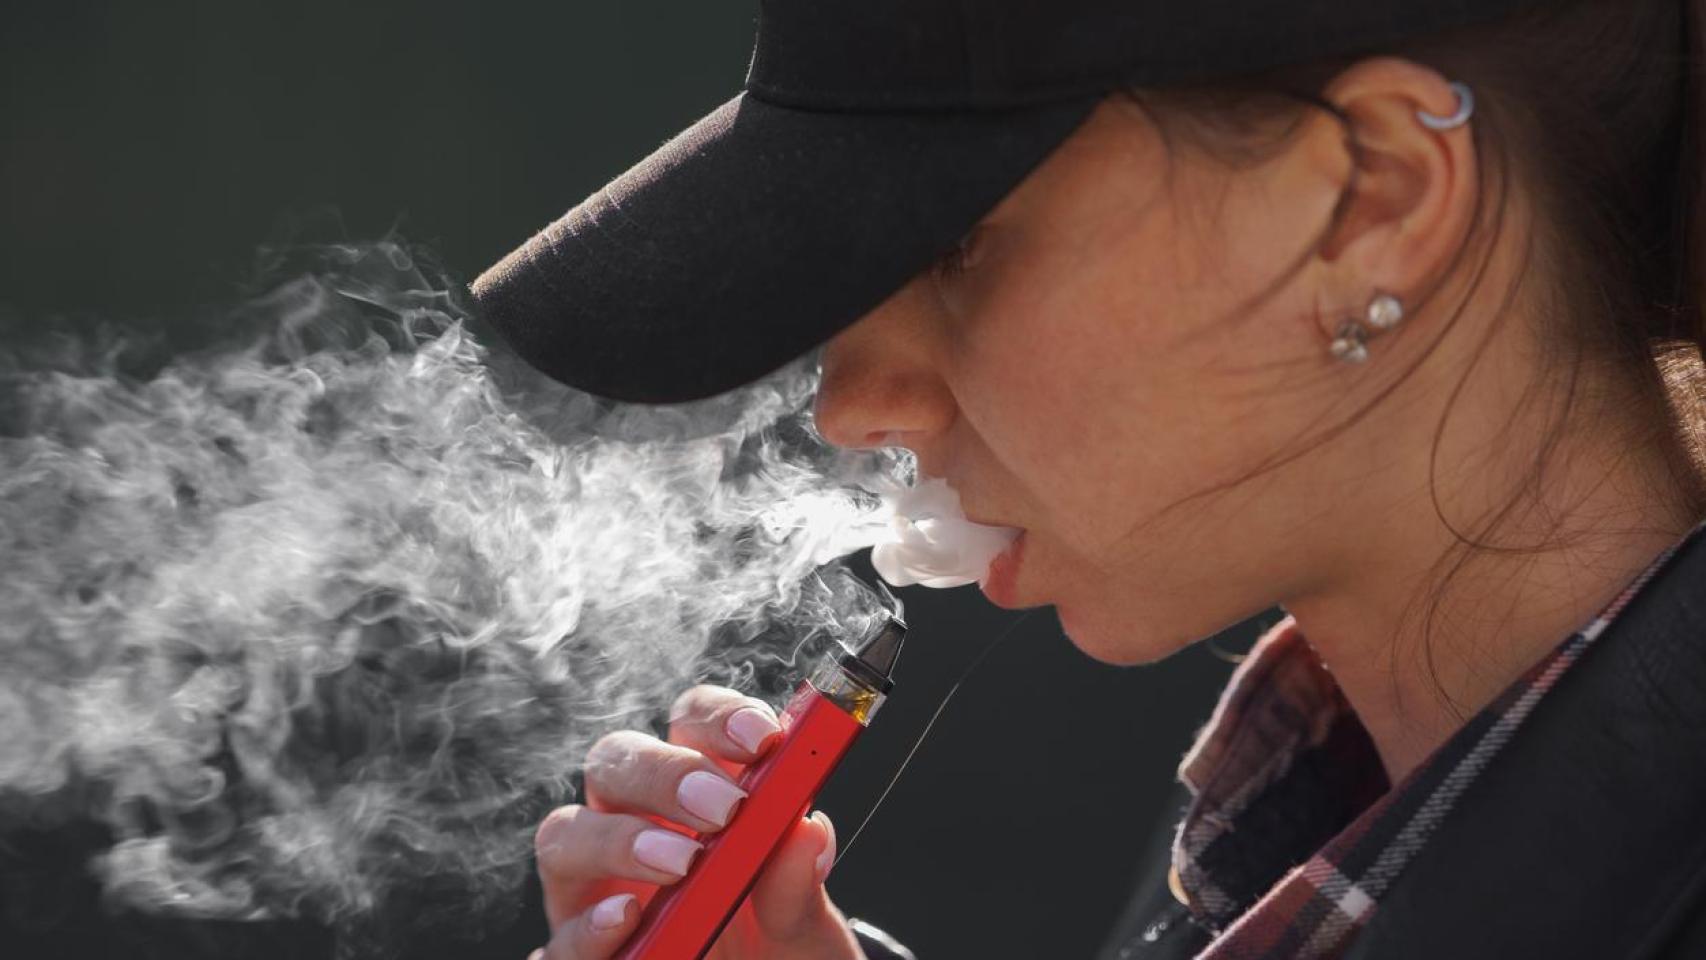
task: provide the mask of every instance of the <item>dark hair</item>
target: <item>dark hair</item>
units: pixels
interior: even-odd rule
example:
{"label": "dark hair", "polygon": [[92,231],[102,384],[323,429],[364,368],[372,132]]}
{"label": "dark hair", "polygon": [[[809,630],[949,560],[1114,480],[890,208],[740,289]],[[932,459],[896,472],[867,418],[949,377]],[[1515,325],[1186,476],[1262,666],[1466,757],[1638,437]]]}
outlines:
{"label": "dark hair", "polygon": [[[1582,377],[1591,364],[1645,413],[1641,433],[1622,440],[1657,451],[1686,501],[1674,505],[1696,517],[1706,516],[1706,265],[1706,223],[1702,223],[1702,37],[1706,35],[1706,0],[1578,0],[1548,4],[1487,24],[1409,42],[1381,51],[1427,66],[1474,89],[1477,109],[1471,128],[1481,172],[1474,227],[1452,266],[1465,263],[1502,231],[1512,185],[1525,190],[1535,212],[1535,230],[1527,256],[1542,269],[1522,272],[1506,299],[1537,279],[1549,285],[1534,292],[1546,319],[1544,375],[1568,378],[1564,406],[1545,437],[1527,489],[1537,489],[1586,385]],[[1312,108],[1338,116],[1353,152],[1357,135],[1350,118],[1321,96],[1328,82],[1362,57],[1347,57],[1278,69],[1240,80],[1178,89],[1128,91],[1171,147],[1182,136],[1234,164],[1259,158],[1286,141]],[[1522,504],[1522,492],[1473,534],[1456,529],[1439,509],[1430,456],[1429,484],[1436,512],[1458,541],[1439,562],[1447,568],[1428,598],[1421,639],[1432,670],[1431,627],[1447,585],[1477,553],[1536,554],[1551,545],[1500,545],[1488,539]],[[1222,491],[1301,456],[1351,426],[1414,371],[1412,366],[1363,409],[1301,448],[1263,463],[1250,472],[1185,499]],[[1300,269],[1334,229],[1353,188],[1349,186],[1328,224],[1294,263]],[[1434,436],[1434,457],[1450,413],[1449,405]],[[1443,338],[1461,314],[1462,301],[1438,334]],[[1476,268],[1465,303],[1482,281],[1483,271]],[[1450,709],[1458,709],[1435,675],[1437,689]],[[1410,297],[1412,311],[1432,297]],[[1258,300],[1289,279],[1288,270]]]}

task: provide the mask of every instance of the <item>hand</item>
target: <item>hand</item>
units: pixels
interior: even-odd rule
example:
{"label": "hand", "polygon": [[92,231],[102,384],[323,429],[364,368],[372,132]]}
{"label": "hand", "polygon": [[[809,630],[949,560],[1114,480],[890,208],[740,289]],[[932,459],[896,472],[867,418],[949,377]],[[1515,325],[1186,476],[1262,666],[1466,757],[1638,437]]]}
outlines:
{"label": "hand", "polygon": [[[712,834],[727,824],[744,795],[734,783],[740,772],[774,746],[781,729],[769,705],[725,688],[701,684],[683,693],[672,709],[667,743],[637,731],[619,731],[601,738],[588,752],[585,765],[585,804],[560,807],[545,818],[536,834],[536,851],[552,938],[531,960],[603,960],[613,955],[634,931],[642,909],[661,886],[680,879],[701,845],[684,833]],[[864,960],[863,952],[823,886],[835,849],[834,831],[826,815],[818,811],[794,825],[707,956],[711,960]]]}

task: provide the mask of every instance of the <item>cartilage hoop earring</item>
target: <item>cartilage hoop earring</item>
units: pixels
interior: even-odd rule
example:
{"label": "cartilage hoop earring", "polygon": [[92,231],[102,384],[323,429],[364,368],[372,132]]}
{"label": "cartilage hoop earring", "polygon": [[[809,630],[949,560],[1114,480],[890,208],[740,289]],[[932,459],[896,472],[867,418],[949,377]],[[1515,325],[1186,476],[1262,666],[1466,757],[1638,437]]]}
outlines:
{"label": "cartilage hoop earring", "polygon": [[1417,118],[1425,126],[1432,130],[1441,131],[1449,130],[1463,125],[1472,117],[1475,107],[1473,91],[1465,84],[1458,82],[1451,82],[1449,86],[1457,96],[1457,110],[1449,116],[1443,117],[1421,110],[1416,111]]}

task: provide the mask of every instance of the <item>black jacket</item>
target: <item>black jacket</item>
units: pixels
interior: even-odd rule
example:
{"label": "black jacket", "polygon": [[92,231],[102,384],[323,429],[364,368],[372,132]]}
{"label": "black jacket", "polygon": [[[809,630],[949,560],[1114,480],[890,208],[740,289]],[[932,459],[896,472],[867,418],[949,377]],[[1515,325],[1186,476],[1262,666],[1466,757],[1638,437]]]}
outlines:
{"label": "black jacket", "polygon": [[[1345,960],[1677,960],[1706,958],[1706,536],[1687,543],[1547,695],[1384,896],[1371,922],[1354,941]],[[1206,946],[1212,936],[1194,924],[1166,884],[1172,834],[1187,801],[1182,787],[1148,846],[1133,895],[1098,960],[1186,960]],[[870,960],[886,960],[897,955],[863,938]]]}
{"label": "black jacket", "polygon": [[[1543,700],[1383,898],[1371,923],[1355,940],[1345,960],[1512,960],[1677,960],[1706,957],[1706,536],[1684,546]],[[1156,831],[1137,891],[1100,954],[1101,960],[1181,960],[1192,956],[1210,941],[1168,890],[1170,836],[1185,803],[1182,787],[1172,817]]]}

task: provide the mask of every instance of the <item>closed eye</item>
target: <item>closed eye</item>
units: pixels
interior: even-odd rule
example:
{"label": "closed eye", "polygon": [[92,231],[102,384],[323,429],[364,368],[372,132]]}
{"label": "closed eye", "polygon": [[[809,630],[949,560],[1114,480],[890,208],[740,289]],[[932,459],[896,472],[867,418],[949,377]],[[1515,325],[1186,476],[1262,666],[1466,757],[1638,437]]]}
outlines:
{"label": "closed eye", "polygon": [[952,247],[938,258],[931,267],[931,273],[939,279],[950,279],[964,273],[975,261],[976,246],[981,227],[975,226]]}

